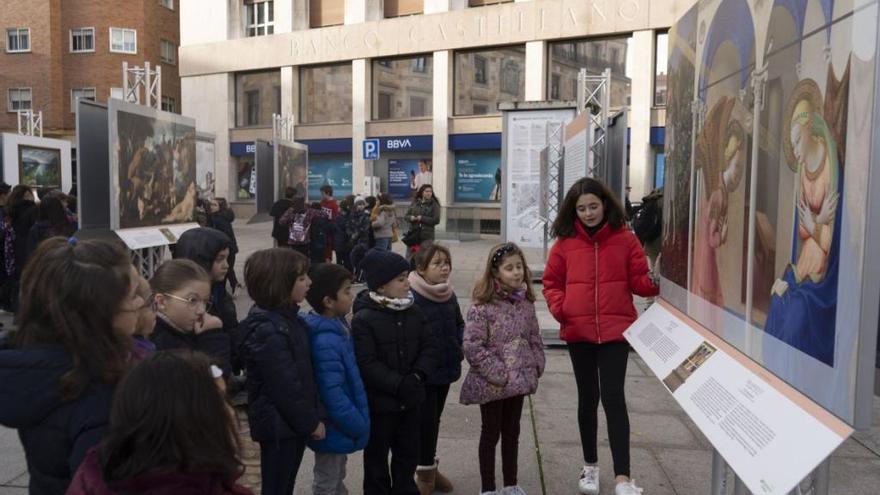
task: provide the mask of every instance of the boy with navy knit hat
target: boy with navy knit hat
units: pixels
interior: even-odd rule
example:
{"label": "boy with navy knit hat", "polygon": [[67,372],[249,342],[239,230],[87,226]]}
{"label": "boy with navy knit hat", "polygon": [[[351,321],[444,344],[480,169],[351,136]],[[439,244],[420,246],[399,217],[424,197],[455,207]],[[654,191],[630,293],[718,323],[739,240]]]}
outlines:
{"label": "boy with navy knit hat", "polygon": [[[356,358],[367,394],[370,414],[370,437],[364,452],[364,473],[363,494],[368,495],[393,493],[417,495],[419,491],[414,481],[415,470],[418,463],[420,430],[420,406],[425,397],[425,380],[435,367],[437,360],[437,348],[424,315],[414,303],[408,280],[409,263],[401,256],[393,252],[373,249],[368,251],[357,265],[363,271],[368,288],[358,295],[354,304],[354,318],[352,322]],[[389,450],[393,458],[390,475],[388,460]]]}

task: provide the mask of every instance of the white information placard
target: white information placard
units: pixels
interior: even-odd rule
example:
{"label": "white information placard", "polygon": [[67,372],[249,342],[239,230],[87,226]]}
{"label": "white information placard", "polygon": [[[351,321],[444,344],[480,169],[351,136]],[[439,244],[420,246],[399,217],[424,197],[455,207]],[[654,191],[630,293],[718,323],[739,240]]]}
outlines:
{"label": "white information placard", "polygon": [[133,250],[166,245],[175,244],[181,235],[188,230],[199,227],[198,223],[189,223],[185,224],[177,224],[164,227],[154,227],[122,229],[114,231],[129,249]]}
{"label": "white information placard", "polygon": [[627,339],[738,476],[754,494],[787,494],[841,444],[853,432],[850,427],[758,365],[664,301],[652,305],[625,333]]}

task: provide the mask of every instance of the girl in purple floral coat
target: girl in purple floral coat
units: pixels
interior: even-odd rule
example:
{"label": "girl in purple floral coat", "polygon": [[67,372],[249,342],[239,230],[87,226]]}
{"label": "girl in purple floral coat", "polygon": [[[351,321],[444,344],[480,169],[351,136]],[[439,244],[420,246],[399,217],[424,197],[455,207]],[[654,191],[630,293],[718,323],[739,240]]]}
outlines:
{"label": "girl in purple floral coat", "polygon": [[[479,404],[482,419],[479,447],[479,462],[483,495],[526,495],[517,482],[517,464],[521,414],[525,396],[536,391],[539,377],[544,373],[545,358],[534,304],[535,298],[531,283],[531,276],[522,252],[515,243],[506,243],[495,246],[490,253],[483,276],[476,285],[473,294],[474,304],[468,312],[463,345],[464,355],[471,366],[461,388],[461,403],[466,404]],[[496,492],[495,475],[495,451],[500,436],[502,450],[503,489]]]}

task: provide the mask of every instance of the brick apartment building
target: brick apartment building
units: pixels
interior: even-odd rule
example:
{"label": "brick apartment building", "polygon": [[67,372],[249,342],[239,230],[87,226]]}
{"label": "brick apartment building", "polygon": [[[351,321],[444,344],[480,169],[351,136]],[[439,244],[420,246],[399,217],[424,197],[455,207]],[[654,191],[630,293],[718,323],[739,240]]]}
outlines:
{"label": "brick apartment building", "polygon": [[0,131],[17,131],[16,109],[30,109],[43,112],[43,135],[73,140],[75,135],[74,101],[78,97],[105,102],[112,96],[122,98],[122,65],[125,60],[132,66],[143,66],[145,61],[162,67],[162,108],[180,113],[180,82],[177,64],[177,49],[179,45],[179,0],[128,0],[121,2],[114,0],[0,0],[0,47],[0,94],[4,100],[0,112]]}

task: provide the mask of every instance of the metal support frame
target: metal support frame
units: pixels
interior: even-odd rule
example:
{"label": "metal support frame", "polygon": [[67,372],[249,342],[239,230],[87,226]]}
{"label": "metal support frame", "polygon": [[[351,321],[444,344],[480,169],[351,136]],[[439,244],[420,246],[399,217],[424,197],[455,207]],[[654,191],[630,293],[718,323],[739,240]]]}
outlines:
{"label": "metal support frame", "polygon": [[[129,68],[127,60],[122,63],[123,87],[123,100],[132,103],[141,104],[161,111],[162,90],[161,81],[161,66],[157,65],[154,70],[151,70],[149,61],[145,61],[143,68],[139,67],[135,67]],[[144,96],[142,104],[141,91],[143,89]]]}
{"label": "metal support frame", "polygon": [[610,107],[611,73],[610,68],[606,68],[601,75],[589,75],[586,69],[581,68],[578,77],[578,113],[588,108],[590,112],[590,126],[595,134],[590,150],[593,157],[592,164],[588,171],[589,177],[603,177],[607,160],[607,146],[608,128],[610,121]]}
{"label": "metal support frame", "polygon": [[545,175],[545,186],[541,191],[541,204],[546,207],[546,211],[541,212],[540,219],[543,224],[543,258],[546,263],[548,257],[550,234],[550,226],[558,215],[559,207],[564,191],[562,191],[563,183],[563,144],[565,124],[549,122],[546,124],[547,160],[547,168],[541,172]]}
{"label": "metal support frame", "polygon": [[167,250],[165,245],[131,250],[129,250],[130,258],[133,264],[142,276],[148,279],[152,277],[158,267],[165,261]]}
{"label": "metal support frame", "polygon": [[295,117],[291,114],[278,114],[272,113],[273,129],[273,140],[294,141],[294,135]]}
{"label": "metal support frame", "polygon": [[17,110],[17,118],[18,134],[29,136],[43,136],[42,111],[36,112],[30,109],[26,110]]}

